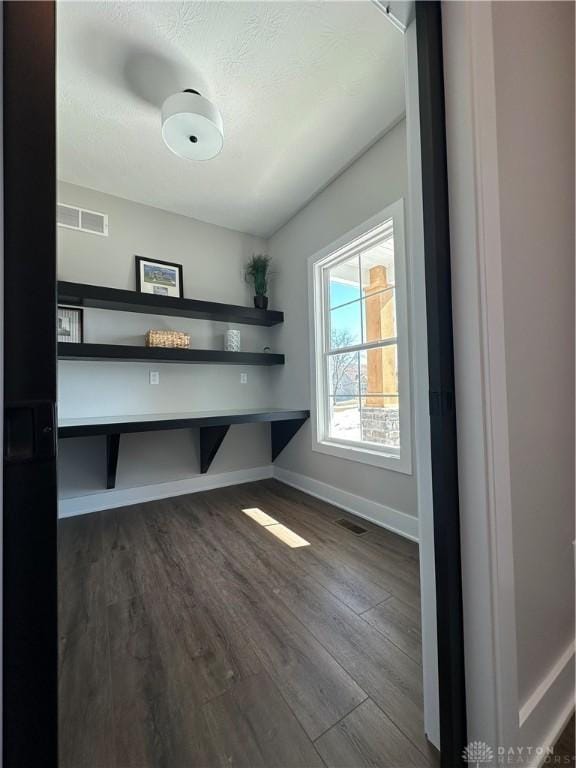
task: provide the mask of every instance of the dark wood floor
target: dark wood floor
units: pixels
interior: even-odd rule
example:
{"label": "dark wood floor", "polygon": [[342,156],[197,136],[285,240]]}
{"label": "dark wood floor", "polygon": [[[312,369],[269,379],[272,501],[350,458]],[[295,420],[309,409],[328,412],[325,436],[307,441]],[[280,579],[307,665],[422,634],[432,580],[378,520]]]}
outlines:
{"label": "dark wood floor", "polygon": [[561,765],[569,768],[576,765],[576,731],[575,718],[574,714],[554,746],[554,756],[557,765]]}
{"label": "dark wood floor", "polygon": [[[417,545],[361,520],[368,533],[357,536],[334,522],[352,516],[275,481],[270,480],[68,519],[60,522],[60,768],[214,768],[238,766],[269,768],[360,767],[419,768],[436,764],[423,729]],[[293,549],[241,510],[257,507],[310,543]]]}

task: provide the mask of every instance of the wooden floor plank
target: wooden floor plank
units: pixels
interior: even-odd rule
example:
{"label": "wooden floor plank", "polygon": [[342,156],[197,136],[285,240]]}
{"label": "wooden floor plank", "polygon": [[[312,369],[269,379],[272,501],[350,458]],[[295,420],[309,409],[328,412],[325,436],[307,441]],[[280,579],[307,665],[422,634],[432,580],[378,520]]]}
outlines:
{"label": "wooden floor plank", "polygon": [[[230,534],[235,529],[231,526],[227,537],[225,528],[218,530],[219,548],[213,554],[212,583],[241,626],[244,635],[248,638],[261,663],[280,690],[310,737],[314,739],[365,699],[366,694],[315,638],[274,595],[274,586],[279,578],[278,569],[281,561],[276,559],[275,566],[266,571],[259,566],[260,558],[246,544]],[[210,557],[208,551],[201,553],[202,539],[201,534],[195,542],[196,557]],[[286,545],[271,542],[276,546]]]}
{"label": "wooden floor plank", "polygon": [[387,550],[395,555],[407,558],[413,561],[417,569],[419,566],[419,548],[417,543],[386,529],[380,528],[377,534],[370,532],[366,537],[366,544],[369,546]]}
{"label": "wooden floor plank", "polygon": [[277,595],[313,635],[352,677],[364,691],[375,700],[384,711],[407,736],[426,753],[428,746],[424,733],[422,705],[422,674],[420,666],[379,632],[308,577],[301,579],[286,580],[284,587],[277,591]]}
{"label": "wooden floor plank", "polygon": [[58,627],[59,637],[63,638],[78,630],[82,631],[94,623],[105,623],[106,601],[106,580],[105,567],[103,561],[88,563],[85,567],[78,566],[73,569],[59,572],[58,583],[59,596],[58,607]]}
{"label": "wooden floor plank", "polygon": [[113,734],[113,723],[108,641],[105,623],[82,625],[60,641],[59,677],[59,728],[60,768],[116,768]]}
{"label": "wooden floor plank", "polygon": [[[210,573],[210,579],[203,582],[211,592],[216,588],[221,599],[242,629],[239,637],[248,639],[260,662],[279,686],[311,737],[318,735],[357,705],[366,695],[313,637],[290,614],[267,600],[266,596],[244,586],[240,578],[226,578],[237,573],[235,557],[226,558],[226,544],[230,545],[230,529],[214,524],[208,534],[199,528],[188,542],[193,555],[191,567],[198,568],[203,560],[204,573]],[[199,509],[201,497],[191,502]],[[197,678],[191,684],[196,690],[200,682]],[[173,637],[177,628],[171,627],[168,634]],[[165,627],[170,623],[165,616],[161,621]],[[168,527],[174,524],[174,518],[165,522]],[[179,511],[172,509],[172,515],[177,517]],[[123,634],[128,630],[122,629],[119,634]]]}
{"label": "wooden floor plank", "polygon": [[[320,739],[327,749],[340,734],[338,723],[345,723],[361,735],[352,739],[362,760],[371,755],[375,712],[363,704],[369,695],[394,735],[387,742],[392,755],[397,740],[407,739],[419,748],[423,767],[429,765],[422,723],[421,669],[417,662],[418,571],[410,551],[369,523],[368,533],[358,538],[333,523],[343,512],[270,480],[117,509],[62,522],[60,534],[61,723],[62,768],[218,768],[222,766],[322,766],[311,740]],[[310,545],[293,549],[241,510],[260,506]]]}
{"label": "wooden floor plank", "polygon": [[421,768],[424,764],[422,755],[382,712],[372,700],[368,699],[318,740],[316,745],[328,768]]}
{"label": "wooden floor plank", "polygon": [[103,542],[103,549],[106,566],[107,594],[107,602],[111,604],[137,596],[149,591],[155,591],[166,586],[162,578],[163,568],[155,550],[147,535],[144,522],[147,508],[151,505],[138,505],[130,507],[102,512]]}
{"label": "wooden floor plank", "polygon": [[374,544],[388,548],[392,554],[405,558],[409,558],[417,562],[419,558],[418,544],[380,526],[379,526],[320,499],[311,496],[276,479],[262,481],[256,485],[263,489],[270,490],[274,495],[284,499],[290,499],[298,506],[305,508],[313,514],[317,513],[324,519],[336,520],[342,518],[349,520],[366,528],[368,533],[362,536],[363,541],[370,546]]}
{"label": "wooden floor plank", "polygon": [[[291,525],[293,530],[306,540],[310,540],[310,546],[285,551],[285,557],[289,559],[303,571],[313,576],[327,589],[355,611],[361,613],[385,600],[390,594],[380,586],[369,580],[356,570],[334,558],[334,553],[319,543],[313,532],[300,525],[294,526],[291,518],[280,513],[278,520]],[[260,496],[247,491],[244,497],[232,488],[221,496],[228,501],[231,507],[240,512],[243,505],[241,501],[243,497],[247,502],[260,500]],[[251,522],[244,525],[243,534],[249,536],[251,527],[253,532],[257,530]]]}
{"label": "wooden floor plank", "polygon": [[[275,597],[274,610],[278,610],[278,597],[299,620],[368,694],[372,695],[403,731],[408,734],[423,750],[427,750],[423,724],[421,667],[403,652],[319,585],[312,577],[294,572],[282,566],[282,546],[274,543],[268,545],[265,531],[261,531],[258,548],[258,539],[240,535],[240,527],[249,525],[231,509],[221,504],[218,510],[214,510],[215,522],[219,519],[219,556],[228,551],[229,561],[226,567],[239,574],[227,588],[233,604],[241,605],[241,596],[233,593],[234,585],[241,582],[245,583],[244,598],[250,603],[252,595],[257,603],[253,608],[263,610],[259,621],[265,621],[272,611],[265,603],[266,587],[271,587]],[[242,614],[249,615],[250,605],[243,605]],[[205,498],[204,503],[210,505],[210,500]],[[226,535],[235,530],[237,535]],[[288,618],[284,617],[279,622],[286,622]]]}
{"label": "wooden floor plank", "polygon": [[[381,595],[383,601],[389,592],[413,605],[419,605],[418,574],[413,562],[404,557],[370,550],[350,533],[330,524],[331,520],[320,514],[310,515],[309,510],[292,503],[285,504],[281,497],[277,497],[265,487],[254,485],[225,489],[227,497],[234,495],[238,498],[236,506],[239,510],[243,504],[262,505],[271,515],[292,528],[297,534],[310,541],[311,545],[310,551],[302,549],[294,556],[304,568],[310,562],[310,571],[314,568],[314,574],[324,586],[358,612],[378,604],[375,600]],[[385,579],[386,589],[382,586]]]}
{"label": "wooden floor plank", "polygon": [[194,686],[193,659],[187,658],[179,649],[175,650],[172,636],[179,628],[158,624],[158,607],[154,607],[152,614],[141,596],[114,604],[109,607],[111,662],[116,760],[119,768],[184,768],[191,765],[211,765],[214,760],[206,734],[206,727],[201,710],[201,704]]}
{"label": "wooden floor plank", "polygon": [[552,764],[562,765],[568,768],[573,768],[576,764],[575,729],[575,718],[574,714],[560,736],[554,746],[554,756],[552,759]]}
{"label": "wooden floor plank", "polygon": [[420,664],[422,656],[421,631],[421,619],[419,610],[393,597],[378,606],[363,613],[362,617],[388,638],[415,661]]}
{"label": "wooden floor plank", "polygon": [[216,768],[227,768],[231,765],[235,768],[321,768],[324,764],[310,740],[274,685],[266,674],[259,674],[242,682],[228,693],[206,704],[203,709],[217,758]]}
{"label": "wooden floor plank", "polygon": [[59,570],[65,573],[78,567],[85,568],[89,565],[97,562],[101,559],[103,551],[102,528],[100,512],[92,514],[60,519],[58,527],[58,547],[59,551],[58,560]]}
{"label": "wooden floor plank", "polygon": [[379,604],[390,597],[390,593],[375,584],[370,580],[363,578],[352,568],[347,565],[335,562],[325,550],[321,551],[317,548],[313,550],[300,550],[295,556],[299,561],[304,569],[321,584],[350,608],[359,614]]}
{"label": "wooden floor plank", "polygon": [[302,626],[288,609],[263,597],[262,592],[251,596],[248,591],[242,592],[229,583],[221,585],[223,598],[233,602],[239,619],[244,622],[244,628],[262,664],[279,688],[311,739],[316,738],[366,698],[366,694],[348,673],[342,668],[309,631]]}
{"label": "wooden floor plank", "polygon": [[[304,496],[301,492],[272,480],[239,486],[239,493],[250,494],[248,498],[261,499],[279,515],[288,515],[295,525],[304,525],[316,531],[319,543],[338,547],[350,558],[354,558],[361,566],[367,558],[379,568],[384,565],[405,579],[418,585],[419,571],[417,558],[412,557],[402,548],[408,545],[417,549],[417,545],[384,529],[380,529],[364,520],[356,518],[333,506],[309,496],[309,504],[304,504],[290,496],[296,492],[298,500]],[[335,524],[335,520],[342,517],[354,520],[361,526],[371,526],[368,534],[357,536]],[[397,540],[399,549],[390,545]]]}
{"label": "wooden floor plank", "polygon": [[59,554],[58,559],[58,627],[59,637],[63,639],[75,631],[84,632],[94,624],[105,623],[106,593],[105,585],[106,581],[101,522],[100,513],[64,519],[60,521],[58,529]]}

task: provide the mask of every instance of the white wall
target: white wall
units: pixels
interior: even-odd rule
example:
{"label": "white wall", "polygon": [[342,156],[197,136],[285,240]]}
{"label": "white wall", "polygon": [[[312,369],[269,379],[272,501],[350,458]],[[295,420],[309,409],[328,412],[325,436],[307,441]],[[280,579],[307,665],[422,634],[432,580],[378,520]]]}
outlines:
{"label": "white wall", "polygon": [[[390,131],[271,238],[268,251],[275,260],[279,270],[274,293],[277,302],[288,310],[284,324],[276,332],[277,344],[287,355],[287,366],[277,378],[278,400],[288,407],[310,407],[310,369],[307,261],[309,257],[392,203],[407,196],[406,128],[404,120]],[[331,485],[413,516],[417,516],[417,492],[415,475],[407,475],[313,452],[311,446],[311,426],[309,421],[293,439],[276,462],[277,467]]]}
{"label": "white wall", "polygon": [[550,661],[561,655],[574,637],[574,286],[574,4],[561,2],[533,3],[498,2],[493,5],[493,17],[502,250],[503,254],[504,328],[507,362],[508,407],[518,646],[518,678],[521,701],[526,700],[546,673]]}
{"label": "white wall", "polygon": [[456,2],[443,4],[444,59],[447,124],[463,574],[469,739],[515,750],[509,761],[519,765],[540,765],[537,748],[551,746],[574,709],[574,332],[574,6],[567,3],[512,3]]}
{"label": "white wall", "polygon": [[[183,264],[185,297],[249,305],[253,299],[242,275],[242,265],[255,252],[265,252],[266,244],[260,239],[65,183],[58,183],[58,201],[109,214],[109,237],[102,237],[58,227],[58,279],[135,290],[134,254]],[[263,367],[224,366],[62,361],[59,365],[59,415],[65,417],[260,407],[274,405],[270,391],[271,371]],[[119,489],[186,478],[198,473],[195,435],[187,431],[122,436],[117,483]],[[143,344],[145,332],[150,328],[172,328],[190,332],[192,347],[221,348],[228,324],[97,310],[85,310],[85,340],[89,342]],[[60,494],[62,498],[102,492],[104,473],[104,438],[62,439],[59,446]],[[269,464],[269,431],[264,425],[239,425],[231,428],[209,472],[215,473]],[[269,329],[241,325],[243,351],[259,351],[273,340]],[[150,385],[147,378],[151,369],[160,371],[160,385]],[[239,385],[240,371],[248,372],[248,385]]]}

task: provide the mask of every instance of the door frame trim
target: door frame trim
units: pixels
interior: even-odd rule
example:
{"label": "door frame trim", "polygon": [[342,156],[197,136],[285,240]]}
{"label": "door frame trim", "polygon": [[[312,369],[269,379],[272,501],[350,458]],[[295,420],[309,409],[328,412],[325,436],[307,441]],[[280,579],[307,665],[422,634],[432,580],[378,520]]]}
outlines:
{"label": "door frame trim", "polygon": [[425,277],[432,477],[434,548],[436,595],[438,681],[441,768],[464,766],[463,751],[467,741],[462,582],[454,362],[448,182],[443,61],[441,2],[416,2],[416,26],[420,121],[420,136]]}
{"label": "door frame trim", "polygon": [[23,766],[58,766],[58,692],[57,578],[57,500],[55,407],[56,403],[56,239],[55,3],[16,1],[3,3],[3,93],[4,277],[4,407],[3,546],[2,751],[4,768]]}

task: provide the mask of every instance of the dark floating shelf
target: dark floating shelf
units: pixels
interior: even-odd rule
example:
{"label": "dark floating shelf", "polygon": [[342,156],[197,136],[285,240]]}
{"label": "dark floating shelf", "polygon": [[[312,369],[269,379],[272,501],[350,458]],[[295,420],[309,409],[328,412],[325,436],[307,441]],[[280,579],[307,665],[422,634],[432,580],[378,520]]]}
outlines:
{"label": "dark floating shelf", "polygon": [[198,349],[186,349],[100,344],[58,342],[58,358],[65,360],[90,361],[103,361],[158,362],[188,364],[209,363],[237,364],[246,365],[279,365],[284,364],[284,355],[271,353],[232,352]]}
{"label": "dark floating shelf", "polygon": [[251,325],[272,326],[283,322],[285,316],[279,311],[258,309],[249,307],[191,299],[160,296],[106,287],[60,281],[58,281],[58,303],[69,305],[146,314],[155,314]]}

